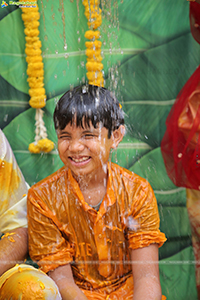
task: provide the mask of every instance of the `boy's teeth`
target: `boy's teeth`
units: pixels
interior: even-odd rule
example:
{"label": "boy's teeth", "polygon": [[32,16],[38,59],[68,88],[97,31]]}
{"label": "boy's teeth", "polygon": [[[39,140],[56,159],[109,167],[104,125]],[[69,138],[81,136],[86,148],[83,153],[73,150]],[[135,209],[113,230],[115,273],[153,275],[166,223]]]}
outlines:
{"label": "boy's teeth", "polygon": [[88,159],[88,157],[85,157],[81,158],[72,158],[72,160],[76,162],[80,162],[84,161]]}

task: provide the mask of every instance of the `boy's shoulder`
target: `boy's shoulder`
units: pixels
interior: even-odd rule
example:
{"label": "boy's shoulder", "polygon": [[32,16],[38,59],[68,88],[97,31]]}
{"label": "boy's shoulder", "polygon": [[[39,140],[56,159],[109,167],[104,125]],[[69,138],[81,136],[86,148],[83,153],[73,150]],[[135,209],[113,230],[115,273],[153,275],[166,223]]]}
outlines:
{"label": "boy's shoulder", "polygon": [[150,186],[149,182],[144,178],[133,172],[114,163],[111,163],[111,170],[113,179],[115,178],[117,181],[122,183],[123,181],[123,185],[131,188],[131,186],[136,185],[134,184],[143,186],[143,188],[149,188]]}
{"label": "boy's shoulder", "polygon": [[[112,176],[111,180],[113,181],[116,191],[117,189],[117,194],[121,194],[122,189],[128,200],[129,199],[138,199],[138,195],[142,195],[145,199],[147,198],[143,196],[147,195],[150,202],[154,194],[153,190],[149,182],[144,178],[131,171],[124,168],[118,165],[112,163],[111,166],[111,172]],[[136,194],[136,198],[135,197]]]}
{"label": "boy's shoulder", "polygon": [[127,169],[118,165],[119,164],[111,163],[111,169],[114,174],[116,174],[116,176],[120,175],[122,177],[127,178],[127,180],[140,180],[146,182],[148,181],[144,178],[135,173],[134,172]]}
{"label": "boy's shoulder", "polygon": [[53,184],[58,181],[63,180],[65,180],[66,176],[65,178],[67,171],[67,169],[64,165],[63,167],[59,169],[53,173],[43,179],[32,186],[31,187],[29,190],[32,190],[44,187],[49,186]]}

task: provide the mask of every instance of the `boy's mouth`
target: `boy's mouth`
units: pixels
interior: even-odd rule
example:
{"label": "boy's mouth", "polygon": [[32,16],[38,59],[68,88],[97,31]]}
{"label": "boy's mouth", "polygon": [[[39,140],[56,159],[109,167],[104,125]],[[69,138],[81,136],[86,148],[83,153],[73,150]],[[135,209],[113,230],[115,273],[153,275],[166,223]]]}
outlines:
{"label": "boy's mouth", "polygon": [[92,157],[88,156],[83,156],[85,157],[69,157],[71,161],[75,162],[76,163],[82,163],[87,161]]}

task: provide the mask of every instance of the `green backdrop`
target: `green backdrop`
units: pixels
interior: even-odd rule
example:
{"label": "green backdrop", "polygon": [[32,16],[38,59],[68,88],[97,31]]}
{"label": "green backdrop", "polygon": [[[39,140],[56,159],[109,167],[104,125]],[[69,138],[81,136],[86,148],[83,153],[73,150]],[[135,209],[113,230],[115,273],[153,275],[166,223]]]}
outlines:
{"label": "green backdrop", "polygon": [[[122,105],[126,115],[127,134],[117,151],[113,153],[112,160],[148,179],[154,189],[158,202],[161,221],[161,230],[165,232],[168,240],[160,250],[160,274],[163,293],[170,300],[197,300],[195,281],[195,269],[190,226],[187,213],[185,189],[176,187],[167,176],[160,149],[160,144],[165,131],[165,121],[178,93],[200,63],[200,46],[193,38],[190,32],[189,19],[189,3],[185,0],[100,0],[103,12],[103,23],[101,27],[101,36],[106,87],[114,91]],[[55,149],[50,154],[31,154],[28,150],[28,144],[34,140],[34,124],[35,110],[29,107],[28,85],[26,71],[24,26],[21,17],[21,11],[17,5],[10,5],[0,10],[0,125],[8,139],[27,182],[31,185],[58,169],[62,164]],[[56,103],[60,96],[71,87],[87,80],[85,64],[86,62],[84,33],[87,29],[87,21],[84,15],[84,8],[80,0],[43,0],[38,3],[41,15],[40,22],[40,37],[42,45],[47,101],[44,118],[48,132],[48,137],[57,143],[52,121],[52,114]]]}

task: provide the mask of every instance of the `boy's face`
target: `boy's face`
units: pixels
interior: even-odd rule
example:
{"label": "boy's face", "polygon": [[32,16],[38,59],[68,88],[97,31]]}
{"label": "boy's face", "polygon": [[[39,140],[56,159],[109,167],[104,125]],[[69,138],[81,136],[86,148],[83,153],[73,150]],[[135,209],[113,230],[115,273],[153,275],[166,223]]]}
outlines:
{"label": "boy's face", "polygon": [[119,142],[118,143],[112,134],[110,140],[108,137],[108,130],[104,127],[94,128],[91,123],[89,127],[81,128],[83,127],[78,127],[74,124],[69,124],[62,130],[57,130],[58,142],[58,149],[60,157],[63,162],[72,172],[72,174],[76,176],[93,175],[97,174],[99,179],[99,175],[105,176],[106,168],[104,168],[107,164],[111,148],[115,148]]}

